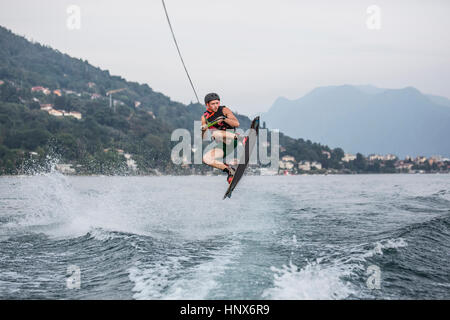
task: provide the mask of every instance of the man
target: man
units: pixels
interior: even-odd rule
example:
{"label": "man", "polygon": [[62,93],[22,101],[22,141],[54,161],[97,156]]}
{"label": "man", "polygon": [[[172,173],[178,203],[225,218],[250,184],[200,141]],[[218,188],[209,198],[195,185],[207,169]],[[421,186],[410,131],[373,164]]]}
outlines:
{"label": "man", "polygon": [[[228,174],[227,180],[230,184],[236,170],[228,164],[224,163],[225,158],[229,152],[236,148],[238,140],[238,135],[227,130],[238,128],[239,126],[239,122],[229,108],[220,105],[220,97],[215,93],[210,93],[205,96],[205,104],[207,109],[201,119],[202,123],[202,139],[207,129],[211,130],[212,139],[216,141],[218,145],[203,156],[203,162],[208,165],[221,170]],[[217,160],[219,159],[223,159],[223,161]]]}

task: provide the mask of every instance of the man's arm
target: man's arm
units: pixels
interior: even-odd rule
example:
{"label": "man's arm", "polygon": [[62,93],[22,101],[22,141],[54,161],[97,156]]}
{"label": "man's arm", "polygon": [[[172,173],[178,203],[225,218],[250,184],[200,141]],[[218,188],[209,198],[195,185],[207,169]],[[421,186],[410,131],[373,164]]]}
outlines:
{"label": "man's arm", "polygon": [[201,117],[202,127],[201,126],[202,134],[202,141],[204,137],[204,135],[207,129],[206,125],[206,121],[204,116]]}
{"label": "man's arm", "polygon": [[223,108],[223,113],[226,117],[227,118],[223,121],[225,122],[231,126],[234,127],[239,127],[239,122],[230,109],[226,107]]}

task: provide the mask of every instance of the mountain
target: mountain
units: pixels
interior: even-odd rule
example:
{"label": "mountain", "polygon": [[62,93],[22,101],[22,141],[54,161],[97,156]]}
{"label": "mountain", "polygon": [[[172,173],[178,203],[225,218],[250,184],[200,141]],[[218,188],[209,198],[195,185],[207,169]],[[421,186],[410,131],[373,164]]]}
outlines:
{"label": "mountain", "polygon": [[413,87],[409,87],[401,89],[382,89],[371,86],[360,86],[343,85],[316,88],[302,98],[295,100],[289,100],[285,98],[278,98],[266,114],[262,114],[269,128],[278,128],[286,134],[293,137],[301,137],[332,146],[339,146],[351,153],[360,152],[367,155],[372,153],[385,154],[392,153],[402,158],[408,155],[414,156],[419,155],[430,156],[439,154],[445,156],[450,156],[450,108],[448,108],[448,99],[423,94]]}
{"label": "mountain", "polygon": [[[444,106],[450,107],[450,99],[440,96],[428,94],[426,94],[426,98],[427,96],[433,103]],[[360,86],[355,86],[355,87],[364,92],[370,94],[375,94],[383,92],[388,89],[384,89],[380,88],[370,85],[358,85]]]}
{"label": "mountain", "polygon": [[433,103],[444,106],[449,107],[450,107],[450,99],[444,97],[433,95],[428,94],[427,96]]}

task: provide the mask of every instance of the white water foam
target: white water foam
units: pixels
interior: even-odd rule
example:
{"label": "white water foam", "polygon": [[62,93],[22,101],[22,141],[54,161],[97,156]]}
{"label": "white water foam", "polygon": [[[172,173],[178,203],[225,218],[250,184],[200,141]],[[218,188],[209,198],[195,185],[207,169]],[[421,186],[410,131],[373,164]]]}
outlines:
{"label": "white water foam", "polygon": [[106,241],[114,239],[121,238],[118,234],[101,228],[93,228],[88,231],[89,235],[96,240],[101,241]]}
{"label": "white water foam", "polygon": [[[82,236],[97,228],[105,230],[129,233],[157,238],[177,237],[184,239],[200,240],[222,235],[271,228],[271,219],[261,219],[265,214],[265,206],[257,207],[237,201],[228,203],[227,206],[218,206],[212,211],[213,201],[205,201],[210,194],[217,195],[217,191],[209,189],[201,192],[192,188],[193,178],[185,179],[174,177],[71,177],[65,176],[56,171],[32,176],[12,177],[8,186],[11,190],[11,197],[17,197],[9,208],[18,207],[8,211],[9,221],[1,225],[0,237],[4,238],[20,233],[42,233],[55,238],[72,238]],[[182,199],[173,189],[174,183],[179,184],[184,193]],[[19,200],[16,195],[24,195]]]}
{"label": "white water foam", "polygon": [[375,248],[374,249],[369,251],[365,254],[364,253],[363,258],[366,258],[371,257],[375,255],[383,255],[383,250],[390,249],[395,249],[405,247],[407,246],[407,242],[402,238],[398,238],[396,239],[388,239],[376,242],[375,244]]}
{"label": "white water foam", "polygon": [[281,268],[271,267],[271,271],[274,271],[274,286],[264,291],[262,297],[269,299],[293,299],[297,300],[308,299],[321,300],[336,299],[344,299],[354,292],[350,284],[341,280],[341,277],[350,274],[350,270],[343,267],[335,266],[324,266],[317,262],[308,263],[304,268],[300,269],[290,261],[289,266],[283,265]]}
{"label": "white water foam", "polygon": [[348,298],[351,294],[361,296],[360,288],[344,279],[349,277],[356,276],[355,271],[360,270],[364,270],[367,266],[367,259],[376,255],[383,255],[383,250],[400,248],[408,246],[406,242],[402,237],[396,239],[389,239],[376,242],[371,249],[362,251],[361,248],[368,245],[366,244],[359,245],[349,250],[347,255],[341,258],[335,259],[325,264],[325,260],[330,260],[329,257],[322,257],[313,262],[307,262],[305,266],[300,269],[290,261],[288,266],[284,265],[280,268],[272,266],[270,269],[274,274],[273,287],[266,289],[261,297],[269,299],[283,299],[298,300],[309,299],[320,300],[343,299]]}
{"label": "white water foam", "polygon": [[152,299],[206,299],[211,292],[219,287],[218,277],[224,273],[232,262],[240,254],[240,249],[238,243],[234,242],[213,255],[210,260],[196,265],[189,268],[183,266],[183,262],[191,262],[192,258],[180,256],[174,257],[169,257],[164,261],[158,261],[153,264],[145,264],[141,262],[136,262],[134,266],[128,269],[129,275],[129,279],[135,284],[132,290],[136,293],[132,297],[139,300]]}
{"label": "white water foam", "polygon": [[[8,236],[23,232],[41,232],[51,237],[58,238],[67,238],[78,237],[88,233],[102,241],[113,234],[101,234],[108,230],[134,233],[142,235],[149,235],[148,231],[143,229],[139,216],[131,215],[143,208],[147,200],[144,196],[139,199],[128,199],[122,189],[127,190],[127,186],[117,183],[113,183],[115,178],[109,177],[89,177],[99,186],[104,186],[99,190],[92,190],[83,186],[85,177],[67,177],[56,171],[32,176],[15,177],[12,184],[14,195],[20,194],[22,196],[14,200],[21,209],[8,212],[11,220],[2,225],[2,236]],[[98,180],[104,180],[110,184],[103,183]]]}

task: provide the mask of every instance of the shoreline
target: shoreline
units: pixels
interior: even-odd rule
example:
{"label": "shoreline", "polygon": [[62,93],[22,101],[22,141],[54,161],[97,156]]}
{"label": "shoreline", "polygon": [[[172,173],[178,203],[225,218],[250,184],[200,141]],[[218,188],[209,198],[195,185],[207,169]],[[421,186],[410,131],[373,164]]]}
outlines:
{"label": "shoreline", "polygon": [[[68,174],[57,171],[51,172],[45,172],[33,174],[0,175],[0,178],[17,177],[29,177],[49,174],[56,173],[64,176],[77,177],[177,177],[200,176],[211,177],[224,175],[219,173],[215,174],[164,174],[154,175],[146,174],[127,175],[117,174],[113,175],[99,174]],[[378,173],[364,172],[362,173],[315,173],[309,174],[305,173],[299,174],[281,174],[271,175],[249,174],[245,174],[248,176],[272,177],[299,176],[317,176],[340,175],[344,176],[367,175],[434,175],[443,175],[450,174],[450,172],[414,172],[408,173],[404,172],[392,173]]]}

